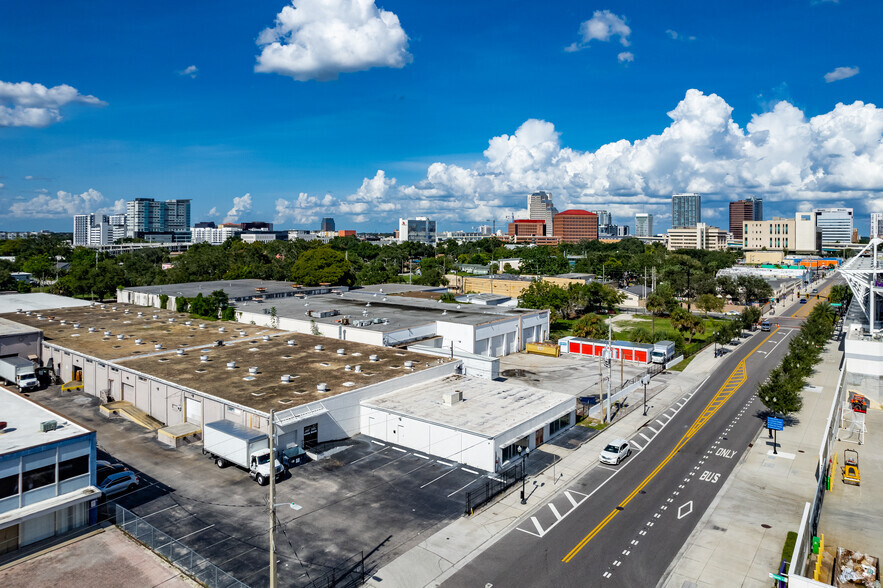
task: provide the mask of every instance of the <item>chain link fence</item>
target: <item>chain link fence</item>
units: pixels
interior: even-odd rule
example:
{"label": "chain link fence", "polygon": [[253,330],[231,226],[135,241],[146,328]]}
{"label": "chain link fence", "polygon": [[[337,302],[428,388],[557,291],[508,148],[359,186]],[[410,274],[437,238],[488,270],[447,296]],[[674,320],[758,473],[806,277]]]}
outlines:
{"label": "chain link fence", "polygon": [[141,543],[180,569],[185,573],[200,583],[210,588],[248,588],[248,586],[213,564],[208,560],[168,535],[157,529],[130,511],[116,503],[113,513],[116,523],[121,529]]}

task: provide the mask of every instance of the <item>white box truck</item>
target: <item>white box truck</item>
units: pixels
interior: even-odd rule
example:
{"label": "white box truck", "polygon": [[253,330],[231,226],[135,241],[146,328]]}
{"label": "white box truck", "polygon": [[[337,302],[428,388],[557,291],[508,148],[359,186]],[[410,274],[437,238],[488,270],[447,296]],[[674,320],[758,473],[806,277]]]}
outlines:
{"label": "white box truck", "polygon": [[651,362],[658,364],[665,364],[675,358],[675,343],[672,341],[660,341],[654,344],[651,354]]}
{"label": "white box truck", "polygon": [[36,390],[39,386],[32,361],[16,356],[10,356],[12,357],[0,358],[0,378],[11,384],[18,386],[21,391]]}
{"label": "white box truck", "polygon": [[271,460],[268,436],[261,432],[227,420],[211,422],[203,425],[203,453],[208,454],[213,458],[220,469],[230,464],[234,464],[248,470],[250,477],[262,486],[267,484],[270,479],[270,462],[274,463],[275,475],[277,480],[284,471],[283,467],[275,457]]}

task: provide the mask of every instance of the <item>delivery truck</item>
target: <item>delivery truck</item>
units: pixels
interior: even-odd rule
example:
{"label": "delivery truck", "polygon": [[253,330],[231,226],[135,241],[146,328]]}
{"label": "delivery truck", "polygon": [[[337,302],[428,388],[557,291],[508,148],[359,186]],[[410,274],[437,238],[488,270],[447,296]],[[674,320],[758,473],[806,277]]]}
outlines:
{"label": "delivery truck", "polygon": [[39,386],[32,361],[16,356],[0,358],[0,377],[10,384],[14,384],[22,391],[36,390]]}
{"label": "delivery truck", "polygon": [[675,354],[675,343],[672,341],[660,341],[655,343],[651,355],[652,362],[658,364],[666,364],[674,358]]}
{"label": "delivery truck", "polygon": [[227,420],[223,420],[204,424],[203,429],[203,453],[211,456],[219,468],[224,468],[230,463],[248,470],[250,477],[262,486],[269,482],[272,462],[277,481],[284,469],[277,459],[270,456],[269,437],[261,432]]}

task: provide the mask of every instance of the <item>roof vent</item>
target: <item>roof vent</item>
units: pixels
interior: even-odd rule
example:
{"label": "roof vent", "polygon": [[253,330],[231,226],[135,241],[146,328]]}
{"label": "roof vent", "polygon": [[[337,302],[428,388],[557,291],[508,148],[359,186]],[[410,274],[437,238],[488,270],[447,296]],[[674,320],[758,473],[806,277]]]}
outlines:
{"label": "roof vent", "polygon": [[144,341],[140,338],[136,338],[135,340],[135,344],[137,345],[141,345],[143,342]]}
{"label": "roof vent", "polygon": [[162,343],[158,343],[154,345],[155,350],[161,350],[163,346],[162,347]]}
{"label": "roof vent", "polygon": [[225,327],[219,327],[218,330],[219,333],[224,333],[226,331]]}
{"label": "roof vent", "polygon": [[63,325],[67,324],[66,323],[66,320],[62,320],[64,319],[60,320],[60,324]]}
{"label": "roof vent", "polygon": [[101,304],[100,307],[102,309],[106,309],[106,305],[105,304]]}
{"label": "roof vent", "polygon": [[192,325],[192,321],[188,321],[190,320],[184,322],[185,326],[189,326]]}
{"label": "roof vent", "polygon": [[323,351],[324,348],[323,345],[317,345],[314,347],[315,351]]}
{"label": "roof vent", "polygon": [[238,331],[240,336],[245,337],[247,333],[244,329],[242,329]]}
{"label": "roof vent", "polygon": [[366,307],[371,307],[371,303],[369,301],[366,305]]}
{"label": "roof vent", "polygon": [[176,353],[179,356],[183,356],[185,352],[185,350],[183,349],[178,349],[177,348]]}
{"label": "roof vent", "polygon": [[459,309],[461,309],[461,305],[458,304],[456,308]]}
{"label": "roof vent", "polygon": [[291,381],[291,377],[289,374],[285,374],[280,377],[282,383],[290,383]]}
{"label": "roof vent", "polygon": [[130,308],[129,310],[128,308],[124,310],[124,314],[130,314]]}
{"label": "roof vent", "polygon": [[446,406],[452,406],[457,403],[463,401],[462,391],[458,390],[452,392],[448,392],[443,394],[443,401]]}
{"label": "roof vent", "polygon": [[248,370],[250,374],[255,375],[258,373],[258,368],[257,366],[253,366],[248,368],[250,369]]}
{"label": "roof vent", "polygon": [[380,361],[377,355],[375,354],[371,354],[373,355],[369,355],[369,361],[374,362]]}
{"label": "roof vent", "polygon": [[199,327],[199,329],[205,329],[206,327],[206,325],[204,324],[200,324]]}
{"label": "roof vent", "polygon": [[350,371],[352,370],[352,366],[348,364],[344,367],[345,371]]}
{"label": "roof vent", "polygon": [[341,348],[337,349],[337,354],[341,356],[344,356],[345,354],[345,349]]}
{"label": "roof vent", "polygon": [[205,354],[204,354],[200,356],[200,361],[204,363],[209,361],[209,355]]}
{"label": "roof vent", "polygon": [[158,314],[154,314],[153,313],[152,318],[155,320],[159,318]]}
{"label": "roof vent", "polygon": [[227,369],[235,369],[236,367],[236,362],[234,361],[229,361],[231,362],[227,362],[226,365]]}
{"label": "roof vent", "polygon": [[295,345],[295,341],[294,339],[290,339],[287,341],[287,345],[289,346],[293,346]]}
{"label": "roof vent", "polygon": [[88,332],[92,333],[96,331],[96,328],[94,327],[89,327],[88,330]]}
{"label": "roof vent", "polygon": [[29,316],[31,316],[32,312],[29,310],[30,311],[26,311],[26,315]]}
{"label": "roof vent", "polygon": [[447,310],[443,310],[442,316],[447,315]]}
{"label": "roof vent", "polygon": [[141,317],[143,316],[143,312],[138,312],[137,315],[137,317]]}
{"label": "roof vent", "polygon": [[79,324],[81,323],[73,323],[73,328],[75,329],[79,329],[81,325]]}
{"label": "roof vent", "polygon": [[264,335],[263,338],[264,341],[270,341],[270,336],[268,335]]}
{"label": "roof vent", "polygon": [[110,330],[107,330],[103,332],[106,337],[110,337],[112,334],[112,332]]}
{"label": "roof vent", "polygon": [[117,311],[117,307],[115,306],[113,306],[112,309],[112,311]]}
{"label": "roof vent", "polygon": [[326,383],[320,383],[318,384],[317,385],[317,391],[320,392],[327,392],[328,388]]}
{"label": "roof vent", "polygon": [[118,340],[123,340],[125,337],[125,335],[123,334],[118,334],[117,337]]}
{"label": "roof vent", "polygon": [[360,373],[362,372],[362,368],[361,365],[356,365],[354,369],[354,370],[356,373]]}
{"label": "roof vent", "polygon": [[404,363],[404,367],[409,368],[413,368],[414,362],[412,361],[405,361]]}
{"label": "roof vent", "polygon": [[175,322],[175,318],[173,317],[171,318],[169,318],[168,321],[169,323],[173,323]]}

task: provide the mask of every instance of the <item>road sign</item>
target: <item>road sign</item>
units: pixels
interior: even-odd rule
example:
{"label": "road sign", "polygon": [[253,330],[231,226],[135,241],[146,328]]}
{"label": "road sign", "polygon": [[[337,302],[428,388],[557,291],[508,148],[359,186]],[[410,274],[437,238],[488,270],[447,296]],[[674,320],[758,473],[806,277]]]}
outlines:
{"label": "road sign", "polygon": [[783,419],[774,417],[767,417],[767,428],[771,430],[783,430]]}
{"label": "road sign", "polygon": [[770,578],[786,583],[788,582],[788,578],[786,576],[778,575],[780,574],[769,573]]}
{"label": "road sign", "polygon": [[831,303],[830,306],[835,307],[842,307],[842,303]]}

